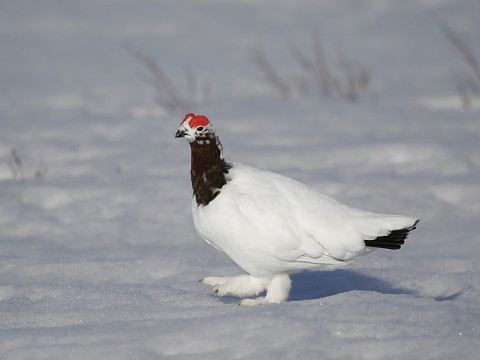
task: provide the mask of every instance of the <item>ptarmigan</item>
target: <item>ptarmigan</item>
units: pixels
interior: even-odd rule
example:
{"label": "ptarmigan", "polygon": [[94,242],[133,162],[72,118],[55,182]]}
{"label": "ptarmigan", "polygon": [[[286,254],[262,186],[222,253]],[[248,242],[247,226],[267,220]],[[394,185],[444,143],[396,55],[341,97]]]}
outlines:
{"label": "ptarmigan", "polygon": [[175,137],[188,139],[191,149],[191,178],[193,190],[192,210],[195,227],[205,241],[227,255],[248,274],[231,277],[205,277],[202,282],[213,287],[216,296],[232,295],[242,298],[256,296],[266,290],[265,297],[243,299],[239,304],[247,306],[272,303],[281,303],[287,300],[291,286],[290,273],[319,267],[323,265],[341,265],[351,261],[373,248],[399,249],[410,231],[414,229],[419,220],[412,217],[372,213],[349,207],[316,191],[300,182],[272,172],[259,170],[242,164],[227,162],[223,157],[222,146],[214,129],[207,117],[190,113],[183,119]]}

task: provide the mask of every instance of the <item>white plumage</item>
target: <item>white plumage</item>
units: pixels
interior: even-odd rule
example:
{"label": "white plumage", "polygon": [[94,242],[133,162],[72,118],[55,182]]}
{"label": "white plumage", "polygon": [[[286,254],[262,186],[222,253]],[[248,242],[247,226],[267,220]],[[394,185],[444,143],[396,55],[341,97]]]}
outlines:
{"label": "white plumage", "polygon": [[242,297],[257,295],[267,289],[265,297],[241,300],[241,305],[255,305],[267,303],[278,303],[286,301],[290,288],[289,273],[318,267],[324,265],[342,265],[365,253],[370,247],[399,248],[410,231],[415,227],[418,219],[404,216],[377,214],[349,207],[297,181],[281,175],[236,163],[227,163],[223,158],[221,145],[207,117],[187,113],[175,137],[186,137],[192,147],[192,183],[194,190],[192,209],[195,226],[200,235],[210,244],[226,254],[249,275],[233,277],[207,277],[201,281],[213,287],[216,295],[232,295]]}

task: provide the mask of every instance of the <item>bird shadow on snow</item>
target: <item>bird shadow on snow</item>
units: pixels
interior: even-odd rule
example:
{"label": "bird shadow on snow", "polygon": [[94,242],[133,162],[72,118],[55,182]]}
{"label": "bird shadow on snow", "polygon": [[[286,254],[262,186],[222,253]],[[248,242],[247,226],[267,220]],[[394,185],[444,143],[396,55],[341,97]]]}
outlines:
{"label": "bird shadow on snow", "polygon": [[[420,298],[425,296],[412,289],[397,287],[390,283],[381,279],[363,274],[354,271],[339,269],[331,271],[308,271],[291,275],[292,283],[292,288],[288,301],[296,301],[318,299],[335,295],[352,291],[367,291],[376,292],[384,294],[398,294],[409,295]],[[432,297],[437,301],[454,300],[460,295],[460,291],[450,296],[442,296]]]}
{"label": "bird shadow on snow", "polygon": [[403,294],[417,296],[414,290],[396,287],[386,281],[370,276],[365,275],[354,271],[339,269],[329,271],[307,271],[300,273],[291,274],[292,286],[289,301],[296,301],[317,299],[331,296],[352,291],[369,291],[378,292],[384,294]]}

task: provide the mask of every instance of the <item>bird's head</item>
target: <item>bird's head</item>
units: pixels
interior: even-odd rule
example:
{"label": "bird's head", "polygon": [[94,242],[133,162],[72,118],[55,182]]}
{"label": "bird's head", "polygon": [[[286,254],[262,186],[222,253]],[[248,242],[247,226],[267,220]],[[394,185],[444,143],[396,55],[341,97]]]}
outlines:
{"label": "bird's head", "polygon": [[178,130],[176,133],[175,137],[178,138],[184,137],[191,143],[195,141],[199,141],[213,137],[215,135],[213,127],[206,116],[189,113],[184,117]]}

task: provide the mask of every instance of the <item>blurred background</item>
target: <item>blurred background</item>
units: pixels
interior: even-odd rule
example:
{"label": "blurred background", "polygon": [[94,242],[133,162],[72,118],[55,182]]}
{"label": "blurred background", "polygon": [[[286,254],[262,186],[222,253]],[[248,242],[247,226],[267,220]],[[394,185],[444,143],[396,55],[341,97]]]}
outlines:
{"label": "blurred background", "polygon": [[[480,3],[476,0],[215,1],[95,0],[20,0],[0,2],[0,358],[156,358],[163,356],[276,357],[306,355],[328,358],[431,358],[474,357],[478,349],[479,290],[478,257],[480,201]],[[196,235],[191,219],[188,145],[173,138],[181,119],[188,111],[207,115],[219,132],[228,159],[288,175],[350,205],[370,211],[418,216],[423,220],[401,252],[376,252],[344,271],[295,276],[291,301],[278,307],[259,308],[247,313],[233,306],[237,299],[218,300],[196,281],[206,275],[238,274],[241,270]]]}

